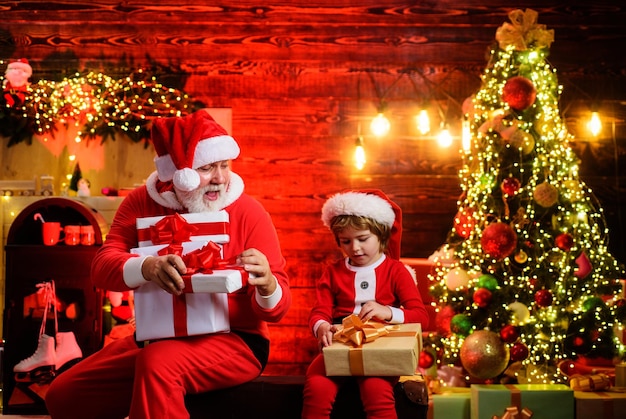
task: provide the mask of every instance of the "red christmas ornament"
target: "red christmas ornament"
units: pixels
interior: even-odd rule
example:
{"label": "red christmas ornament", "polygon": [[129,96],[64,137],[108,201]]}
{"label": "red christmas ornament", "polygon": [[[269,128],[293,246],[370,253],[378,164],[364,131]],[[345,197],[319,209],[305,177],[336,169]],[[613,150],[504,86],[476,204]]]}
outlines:
{"label": "red christmas ornament", "polygon": [[514,362],[521,361],[527,358],[529,354],[529,351],[526,345],[520,342],[516,342],[510,349],[510,359]]}
{"label": "red christmas ornament", "polygon": [[435,319],[437,332],[443,335],[449,335],[451,332],[450,328],[450,324],[452,317],[456,314],[454,310],[451,306],[448,305],[443,307],[438,311],[437,310]]}
{"label": "red christmas ornament", "polygon": [[535,294],[535,301],[538,306],[543,307],[547,307],[551,305],[553,301],[553,296],[551,291],[550,290],[542,289],[543,290],[538,290]]}
{"label": "red christmas ornament", "polygon": [[574,348],[578,350],[587,344],[587,341],[583,336],[579,335],[577,336],[575,336],[573,340],[573,344]]}
{"label": "red christmas ornament", "polygon": [[491,291],[486,288],[478,288],[473,295],[473,301],[478,307],[482,308],[486,308],[490,303],[492,299],[492,295]]}
{"label": "red christmas ornament", "polygon": [[471,232],[475,226],[475,222],[473,216],[473,211],[469,209],[460,209],[454,218],[454,227],[457,234],[463,238],[468,238]]}
{"label": "red christmas ornament", "polygon": [[490,256],[499,260],[509,256],[516,249],[517,243],[517,235],[510,225],[502,222],[496,222],[487,226],[484,230],[481,239],[481,246],[483,251]]}
{"label": "red christmas ornament", "polygon": [[513,325],[508,324],[510,325],[505,325],[500,331],[500,336],[502,340],[506,343],[512,343],[516,341],[519,337],[519,328]]}
{"label": "red christmas ornament", "polygon": [[569,251],[572,247],[574,244],[574,240],[572,236],[570,234],[566,233],[560,233],[555,239],[555,243],[558,248],[565,251]]}
{"label": "red christmas ornament", "polygon": [[508,104],[513,109],[517,111],[522,111],[530,107],[535,102],[536,96],[536,90],[534,85],[531,80],[521,76],[516,76],[508,79],[503,88],[502,96],[502,100]]}
{"label": "red christmas ornament", "polygon": [[577,267],[574,271],[574,275],[579,278],[584,278],[592,272],[593,268],[589,259],[584,250],[575,260]]}
{"label": "red christmas ornament", "polygon": [[421,351],[420,354],[418,363],[419,367],[423,369],[427,369],[431,367],[434,363],[434,358],[433,354],[428,351]]}
{"label": "red christmas ornament", "polygon": [[513,177],[509,177],[504,179],[501,184],[501,188],[502,192],[508,196],[512,196],[516,194],[519,190],[521,185],[521,183],[518,179]]}

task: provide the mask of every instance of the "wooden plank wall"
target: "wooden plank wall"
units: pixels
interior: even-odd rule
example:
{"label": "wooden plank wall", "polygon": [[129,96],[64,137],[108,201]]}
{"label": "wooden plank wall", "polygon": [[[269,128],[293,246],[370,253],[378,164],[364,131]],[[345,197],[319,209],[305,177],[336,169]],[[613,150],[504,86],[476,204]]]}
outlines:
{"label": "wooden plank wall", "polygon": [[[458,139],[462,100],[478,89],[487,54],[497,28],[506,21],[512,5],[506,0],[463,1],[339,0],[254,2],[246,0],[211,2],[195,0],[112,1],[61,1],[0,2],[0,59],[27,57],[35,70],[31,82],[40,79],[60,80],[79,71],[99,71],[120,78],[144,66],[157,69],[161,83],[183,90],[209,107],[231,107],[233,132],[243,151],[234,168],[245,179],[248,192],[262,201],[274,219],[289,266],[295,303],[288,317],[272,330],[274,337],[269,374],[302,374],[316,349],[305,324],[313,298],[313,285],[325,262],[339,255],[331,235],[322,227],[318,213],[326,197],[345,188],[382,188],[404,208],[403,257],[427,257],[445,241],[460,192],[456,173],[461,165],[458,140],[451,149],[439,149],[433,137],[419,137],[411,123],[413,112],[426,104],[434,115],[445,117]],[[581,158],[581,176],[596,191],[604,207],[611,231],[611,249],[622,260],[626,260],[624,209],[625,176],[626,58],[622,52],[626,42],[626,6],[617,0],[541,2],[519,0],[514,7],[537,9],[540,21],[557,33],[550,58],[564,87],[561,106],[571,132],[578,137],[572,145]],[[95,194],[104,186],[122,187],[141,182],[151,170],[152,151],[122,138],[104,144],[106,167],[87,173]],[[0,149],[2,179],[28,179],[37,174],[52,172],[59,179],[67,168],[66,164],[36,143]],[[390,136],[382,141],[372,138],[366,129],[382,98],[386,102],[394,123]],[[580,127],[591,106],[598,106],[612,123],[599,140],[588,139]],[[362,172],[353,168],[351,157],[360,124],[369,160]]]}

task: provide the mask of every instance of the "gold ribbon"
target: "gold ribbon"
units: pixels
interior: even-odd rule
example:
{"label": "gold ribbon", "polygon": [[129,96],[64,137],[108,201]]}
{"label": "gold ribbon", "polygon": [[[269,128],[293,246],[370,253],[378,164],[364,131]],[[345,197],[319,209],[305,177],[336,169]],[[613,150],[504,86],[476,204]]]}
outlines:
{"label": "gold ribbon", "polygon": [[538,14],[535,10],[527,9],[524,11],[518,9],[509,13],[509,18],[512,23],[505,23],[496,30],[496,39],[501,49],[505,49],[510,46],[513,46],[515,50],[521,51],[530,48],[549,48],[554,39],[554,30],[547,30],[545,25],[541,25],[537,23]]}
{"label": "gold ribbon", "polygon": [[570,379],[570,388],[575,391],[598,391],[606,389],[610,387],[611,385],[610,379],[608,375],[601,373],[600,374],[586,375],[577,374],[573,375]]}
{"label": "gold ribbon", "polygon": [[530,409],[521,407],[521,392],[518,388],[513,385],[504,385],[509,389],[511,393],[511,406],[507,407],[503,415],[501,416],[494,415],[491,419],[529,419],[533,416],[533,412]]}
{"label": "gold ribbon", "polygon": [[361,347],[364,343],[371,342],[390,333],[386,325],[378,322],[363,322],[357,315],[353,314],[346,317],[342,320],[342,329],[335,333],[335,339],[343,343],[349,343],[356,347]]}
{"label": "gold ribbon", "polygon": [[526,408],[521,409],[521,411],[515,406],[511,406],[506,408],[504,414],[501,416],[494,415],[491,419],[529,419],[533,416],[533,412],[530,409]]}

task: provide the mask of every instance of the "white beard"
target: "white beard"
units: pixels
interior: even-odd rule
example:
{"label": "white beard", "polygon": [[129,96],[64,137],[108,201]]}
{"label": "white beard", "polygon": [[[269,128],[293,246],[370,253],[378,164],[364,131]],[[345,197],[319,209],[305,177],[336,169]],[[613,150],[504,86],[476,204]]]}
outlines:
{"label": "white beard", "polygon": [[[209,212],[215,212],[223,209],[226,205],[225,185],[209,185],[203,188],[198,188],[192,191],[186,192],[178,190],[177,189],[176,194],[181,203],[190,213]],[[209,201],[205,199],[205,193],[208,191],[219,191],[219,196],[217,200],[213,201]]]}

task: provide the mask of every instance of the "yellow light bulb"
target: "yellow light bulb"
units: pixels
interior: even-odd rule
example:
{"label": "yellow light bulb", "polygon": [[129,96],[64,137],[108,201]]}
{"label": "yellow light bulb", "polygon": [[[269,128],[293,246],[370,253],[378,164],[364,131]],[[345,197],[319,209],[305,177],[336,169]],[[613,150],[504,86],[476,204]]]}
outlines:
{"label": "yellow light bulb", "polygon": [[354,160],[355,166],[358,170],[362,170],[366,162],[366,158],[365,151],[363,146],[363,142],[362,137],[358,137],[356,144],[354,156]]}
{"label": "yellow light bulb", "polygon": [[371,121],[370,128],[373,134],[377,137],[383,137],[389,133],[390,127],[390,123],[386,116],[382,113],[378,113],[378,115]]}
{"label": "yellow light bulb", "polygon": [[453,140],[448,128],[444,128],[439,134],[437,138],[437,141],[440,147],[442,147],[446,148],[450,146],[451,146]]}
{"label": "yellow light bulb", "polygon": [[418,131],[423,135],[427,134],[430,130],[430,121],[428,113],[425,109],[422,109],[419,113],[415,118]]}
{"label": "yellow light bulb", "polygon": [[591,117],[587,124],[587,127],[593,136],[596,137],[599,135],[602,129],[602,123],[600,119],[599,114],[598,112],[592,112]]}

